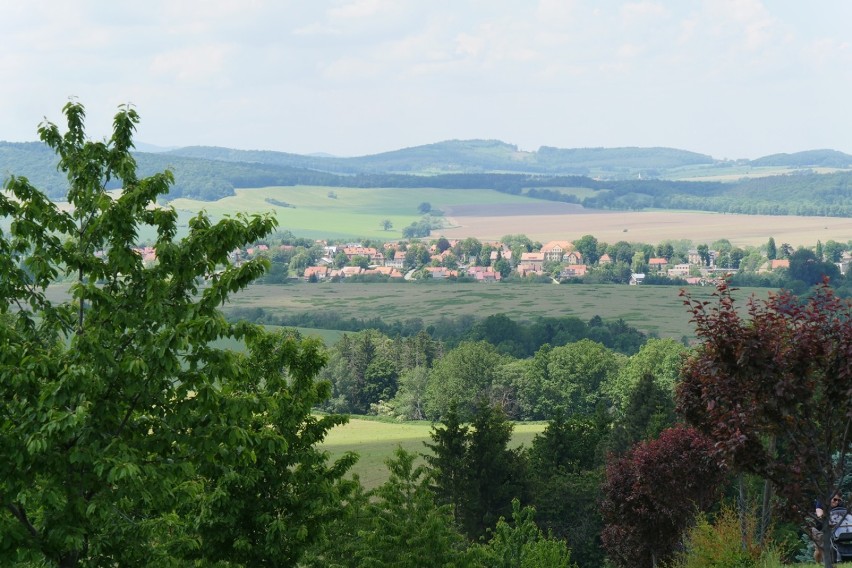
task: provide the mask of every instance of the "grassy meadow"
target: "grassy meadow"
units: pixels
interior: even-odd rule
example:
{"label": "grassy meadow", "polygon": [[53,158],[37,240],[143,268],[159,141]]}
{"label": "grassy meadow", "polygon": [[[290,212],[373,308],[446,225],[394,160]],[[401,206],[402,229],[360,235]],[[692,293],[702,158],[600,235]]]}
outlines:
{"label": "grassy meadow", "polygon": [[[434,424],[427,421],[413,422],[392,422],[359,418],[351,418],[348,424],[336,427],[329,434],[322,446],[333,458],[342,456],[346,452],[356,452],[360,457],[350,473],[357,474],[363,486],[368,489],[372,489],[387,480],[386,460],[392,456],[398,445],[410,452],[420,454],[429,452],[422,442],[430,441],[430,433]],[[512,440],[513,447],[524,445],[528,447],[536,435],[545,429],[546,423],[533,422],[529,423],[516,423]]]}
{"label": "grassy meadow", "polygon": [[[285,285],[253,285],[233,296],[229,305],[243,307],[260,307],[273,315],[333,310],[344,317],[367,318],[379,317],[388,322],[418,317],[428,324],[444,318],[453,318],[464,315],[479,317],[505,312],[512,319],[529,321],[539,316],[551,317],[576,316],[586,321],[597,315],[606,320],[621,319],[644,332],[677,339],[693,336],[694,330],[678,286],[564,285],[536,283],[503,283],[497,284],[432,282],[427,281],[391,283],[297,283]],[[711,287],[691,287],[687,290],[697,299],[707,299],[715,290]],[[769,290],[743,288],[736,295],[744,300],[751,294],[764,299]]]}

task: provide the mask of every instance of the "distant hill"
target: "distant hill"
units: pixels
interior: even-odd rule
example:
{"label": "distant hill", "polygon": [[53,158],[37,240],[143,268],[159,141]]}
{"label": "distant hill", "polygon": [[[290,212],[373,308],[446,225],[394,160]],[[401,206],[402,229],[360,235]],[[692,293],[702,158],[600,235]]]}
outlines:
{"label": "distant hill", "polygon": [[[268,151],[249,151],[210,147],[192,147],[157,153],[135,152],[140,175],[145,176],[170,168],[176,178],[168,199],[183,197],[212,201],[235,193],[233,189],[301,185],[336,187],[422,189],[487,189],[552,201],[572,203],[595,209],[636,210],[651,208],[714,211],[754,214],[852,216],[852,170],[819,175],[811,170],[815,167],[845,168],[852,163],[852,156],[827,149],[771,156],[752,161],[720,162],[709,156],[670,148],[601,148],[563,149],[544,147],[536,152],[525,152],[512,145],[493,140],[455,140],[354,158],[308,156]],[[46,191],[52,199],[64,198],[68,180],[56,169],[57,158],[44,144],[0,142],[0,174],[5,180],[11,174],[27,177],[33,185]],[[688,181],[689,174],[677,178],[676,173],[718,170],[732,173],[725,178]],[[737,172],[749,171],[752,166],[766,166],[765,177],[737,177]]]}
{"label": "distant hill", "polygon": [[813,150],[798,152],[790,154],[783,153],[770,155],[750,161],[752,166],[779,166],[800,168],[813,167],[842,168],[852,168],[852,155],[833,150],[824,149],[822,150]]}
{"label": "distant hill", "polygon": [[575,175],[586,175],[598,170],[605,172],[629,172],[668,169],[701,164],[711,165],[717,162],[710,156],[687,151],[668,148],[594,148],[564,149],[545,147],[533,152],[520,151],[516,146],[497,140],[451,140],[365,156],[344,158],[339,157],[309,156],[269,151],[250,151],[213,147],[190,147],[173,150],[168,155],[216,160],[265,164],[313,169],[335,173],[355,174],[394,173],[430,174],[445,173],[491,173],[500,172]]}

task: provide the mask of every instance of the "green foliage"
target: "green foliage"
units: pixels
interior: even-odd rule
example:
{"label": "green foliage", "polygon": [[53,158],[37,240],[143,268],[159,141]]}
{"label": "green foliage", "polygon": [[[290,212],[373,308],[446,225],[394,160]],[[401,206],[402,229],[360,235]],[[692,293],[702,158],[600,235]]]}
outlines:
{"label": "green foliage", "polygon": [[583,339],[576,342],[550,349],[549,346],[541,349],[528,367],[523,390],[520,394],[525,415],[535,418],[548,418],[563,413],[575,415],[585,415],[592,414],[599,403],[604,401],[601,385],[611,382],[626,358],[591,340]]}
{"label": "green foliage", "polygon": [[673,396],[676,384],[680,379],[680,371],[688,351],[682,344],[672,339],[661,339],[651,338],[643,345],[636,354],[630,357],[620,369],[617,375],[603,386],[604,391],[614,404],[617,415],[622,415],[632,393],[638,384],[645,376],[650,375],[661,389]]}
{"label": "green foliage", "polygon": [[613,429],[609,445],[610,450],[620,454],[626,451],[637,442],[656,438],[665,429],[674,425],[676,420],[674,398],[671,389],[664,389],[660,387],[654,377],[649,374],[644,374],[631,392],[626,406],[623,413],[616,422]]}
{"label": "green foliage", "polygon": [[[758,522],[753,511],[747,511],[741,516],[734,507],[725,505],[713,519],[706,514],[699,514],[696,523],[688,532],[685,539],[684,551],[677,555],[671,567],[677,568],[782,568],[777,547],[770,543],[760,544],[754,537]],[[747,536],[743,543],[743,534]]]}
{"label": "green foliage", "polygon": [[508,449],[513,427],[506,419],[502,411],[486,403],[478,404],[470,428],[461,424],[458,413],[452,407],[447,413],[442,426],[435,427],[431,436],[434,443],[426,445],[433,453],[424,457],[433,469],[435,482],[434,489],[439,502],[451,505],[457,522],[467,536],[474,540],[484,535],[487,529],[493,528],[500,516],[507,513],[512,499],[524,495],[526,474],[525,462],[520,451]]}
{"label": "green foliage", "polygon": [[599,449],[603,445],[610,428],[604,412],[592,417],[573,417],[567,419],[560,415],[553,419],[542,434],[536,436],[528,453],[530,488],[530,501],[536,508],[536,516],[539,526],[569,543],[574,560],[582,567],[600,567],[604,559],[600,541],[600,533],[603,526],[600,510],[600,488],[603,479]]}
{"label": "green foliage", "polygon": [[428,554],[432,562],[439,566],[449,565],[460,558],[464,549],[464,539],[456,530],[449,507],[437,507],[430,486],[425,466],[412,467],[416,455],[398,449],[394,459],[388,461],[390,476],[388,482],[374,491],[372,495],[374,500],[368,509],[373,526],[363,533],[365,546],[359,555],[364,566],[385,566],[390,565],[415,568],[422,566],[424,554]]}
{"label": "green foliage", "polygon": [[512,522],[508,522],[501,516],[487,544],[475,546],[475,550],[479,563],[490,568],[571,568],[571,553],[564,541],[543,534],[534,521],[535,510],[530,507],[521,508],[519,499],[512,499]]}
{"label": "green foliage", "polygon": [[[64,107],[68,128],[64,134],[50,122],[38,128],[42,141],[57,152],[61,171],[67,174],[69,210],[59,209],[25,178],[12,176],[0,198],[0,215],[12,219],[10,234],[0,234],[0,369],[0,535],[0,563],[25,559],[57,565],[185,565],[193,561],[292,565],[340,507],[341,478],[354,459],[350,455],[331,465],[315,446],[342,417],[312,418],[311,407],[328,395],[328,386],[313,380],[325,360],[318,343],[291,336],[270,337],[255,325],[230,325],[217,309],[226,299],[262,273],[269,262],[261,258],[234,267],[226,261],[233,248],[264,239],[276,225],[271,217],[238,217],[213,224],[202,214],[191,220],[187,237],[176,241],[176,211],[153,206],[173,181],[170,171],[139,179],[130,149],[138,117],[134,109],[123,106],[115,117],[112,137],[99,143],[86,140],[83,105],[70,103]],[[146,226],[155,229],[158,264],[148,268],[134,249],[139,229]],[[74,279],[69,300],[52,301],[46,290],[65,274]],[[244,339],[252,351],[248,357],[210,345],[221,338]],[[113,199],[104,190],[112,182],[124,189]]]}
{"label": "green foliage", "polygon": [[492,389],[498,376],[498,367],[507,360],[501,355],[489,343],[481,342],[463,342],[435,363],[430,375],[426,393],[426,415],[434,420],[446,416],[451,407],[456,406],[463,419],[468,419],[473,416],[479,400],[490,400],[492,396]]}

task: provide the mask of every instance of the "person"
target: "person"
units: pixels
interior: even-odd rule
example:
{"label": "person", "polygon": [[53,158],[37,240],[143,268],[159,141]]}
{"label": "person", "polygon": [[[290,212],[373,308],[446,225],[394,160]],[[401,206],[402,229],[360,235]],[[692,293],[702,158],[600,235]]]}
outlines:
{"label": "person", "polygon": [[[825,528],[825,511],[821,502],[817,501],[815,504],[815,514],[816,520],[813,527],[811,527],[811,535],[815,545],[814,560],[818,563],[822,563],[823,557],[823,531]],[[830,506],[828,520],[828,527],[836,526],[846,514],[846,509],[842,499],[841,493],[837,490],[830,499]]]}

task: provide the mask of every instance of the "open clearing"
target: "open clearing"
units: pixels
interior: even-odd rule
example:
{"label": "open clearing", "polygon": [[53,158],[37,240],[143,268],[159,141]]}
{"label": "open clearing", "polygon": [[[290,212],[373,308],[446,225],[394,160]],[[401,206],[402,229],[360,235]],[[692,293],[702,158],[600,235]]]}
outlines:
{"label": "open clearing", "polygon": [[[348,424],[332,429],[321,447],[328,452],[333,459],[351,451],[359,454],[359,460],[350,473],[357,474],[365,488],[372,489],[387,480],[388,475],[385,461],[392,456],[395,449],[399,446],[412,453],[421,454],[430,452],[422,443],[429,440],[433,424],[427,421],[413,422],[387,422],[352,418]],[[546,428],[546,424],[541,422],[515,423],[511,445],[515,447],[522,445],[529,447],[534,437]]]}

